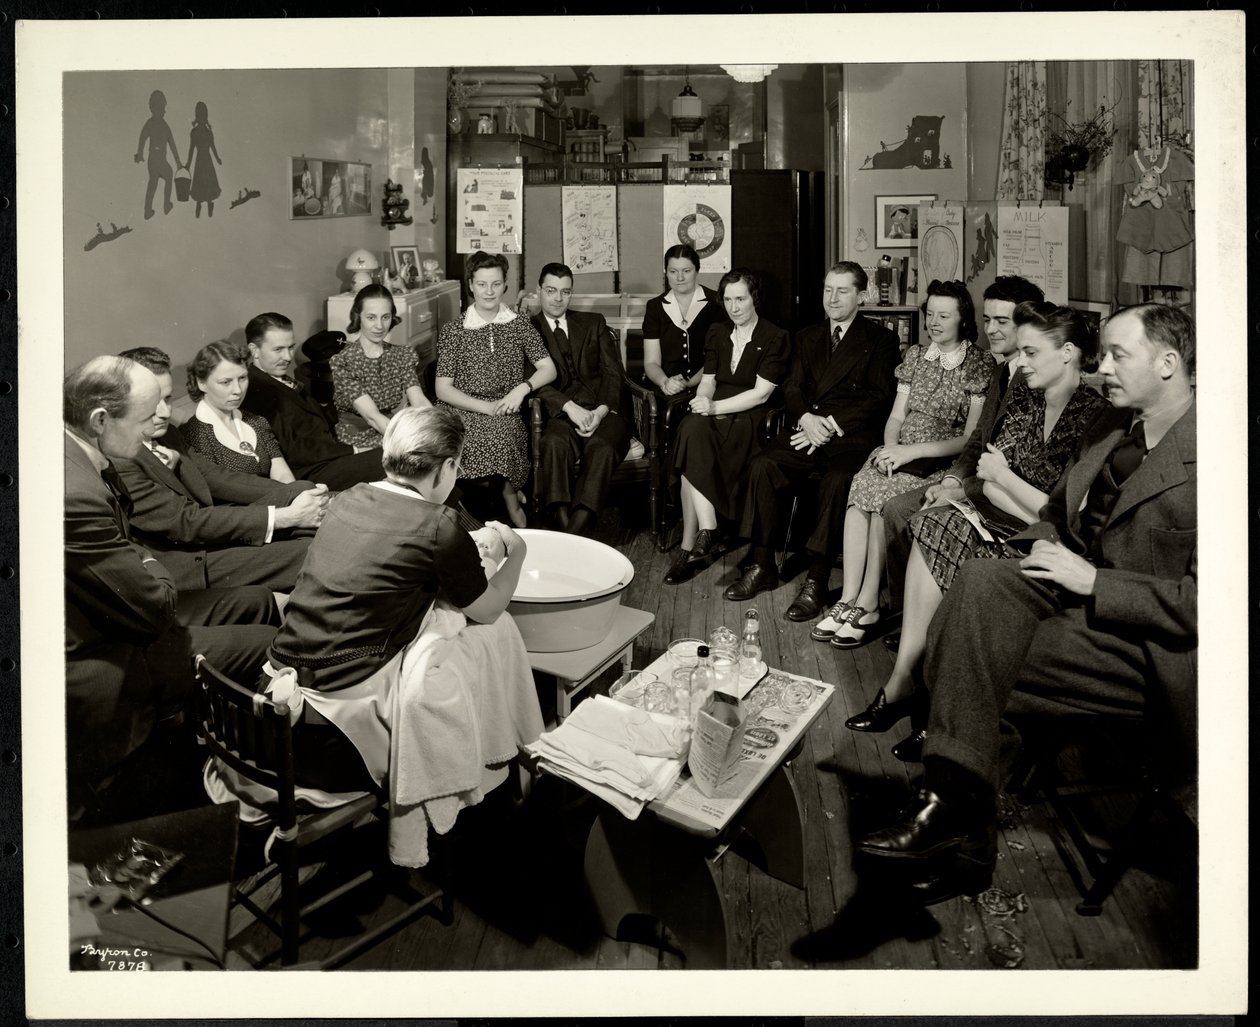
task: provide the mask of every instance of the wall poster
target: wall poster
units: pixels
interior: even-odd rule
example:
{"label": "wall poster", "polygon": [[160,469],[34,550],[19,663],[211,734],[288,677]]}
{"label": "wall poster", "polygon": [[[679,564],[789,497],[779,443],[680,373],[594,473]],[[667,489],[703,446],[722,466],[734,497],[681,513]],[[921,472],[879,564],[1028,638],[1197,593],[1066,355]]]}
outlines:
{"label": "wall poster", "polygon": [[289,220],[371,215],[371,165],[367,163],[313,158],[300,156],[289,158],[289,179],[292,196]]}
{"label": "wall poster", "polygon": [[470,253],[480,250],[499,253],[521,253],[522,197],[523,171],[519,168],[478,168],[458,168],[457,185],[459,200],[457,253]]}
{"label": "wall poster", "polygon": [[616,186],[562,186],[562,212],[563,260],[576,273],[606,272],[619,270],[616,206]]}
{"label": "wall poster", "polygon": [[1060,305],[1067,305],[1068,265],[1068,209],[1062,206],[1002,205],[998,206],[998,275],[1021,275],[1041,287],[1047,301]]}
{"label": "wall poster", "polygon": [[919,269],[924,282],[958,280],[962,278],[963,234],[963,208],[962,203],[936,200],[929,203],[921,203],[918,208],[919,254]]}
{"label": "wall poster", "polygon": [[731,270],[731,187],[722,185],[665,185],[663,191],[664,248],[684,243],[693,246],[701,258],[701,272],[725,272]]}

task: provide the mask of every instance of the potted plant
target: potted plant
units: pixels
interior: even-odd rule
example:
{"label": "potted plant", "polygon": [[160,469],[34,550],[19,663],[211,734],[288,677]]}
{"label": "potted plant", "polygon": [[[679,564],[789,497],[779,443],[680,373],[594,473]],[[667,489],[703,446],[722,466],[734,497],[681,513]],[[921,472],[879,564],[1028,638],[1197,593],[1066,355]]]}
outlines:
{"label": "potted plant", "polygon": [[464,129],[466,122],[465,112],[469,101],[482,84],[480,80],[473,82],[467,82],[456,77],[463,69],[453,69],[448,82],[448,134],[458,134]]}
{"label": "potted plant", "polygon": [[1047,119],[1052,122],[1047,135],[1045,150],[1048,156],[1045,172],[1046,185],[1066,184],[1071,191],[1075,174],[1097,165],[1111,150],[1116,130],[1113,113],[1119,101],[1109,107],[1103,102],[1095,114],[1083,120],[1073,122],[1056,112],[1047,112]]}

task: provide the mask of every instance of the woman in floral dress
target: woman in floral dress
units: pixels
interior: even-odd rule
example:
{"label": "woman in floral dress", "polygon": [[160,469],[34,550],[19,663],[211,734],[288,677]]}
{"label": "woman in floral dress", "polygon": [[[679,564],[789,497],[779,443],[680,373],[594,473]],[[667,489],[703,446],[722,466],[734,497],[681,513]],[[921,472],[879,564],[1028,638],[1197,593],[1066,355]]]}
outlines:
{"label": "woman in floral dress", "polygon": [[881,510],[887,499],[940,480],[952,457],[958,454],[977,423],[995,363],[990,354],[975,347],[978,331],[973,302],[963,282],[932,280],[923,309],[926,343],[909,347],[897,369],[898,389],[894,407],[884,429],[885,444],[874,451],[868,464],[852,480],[844,528],[842,596],[810,634],[817,640],[829,642],[837,648],[855,648],[864,642],[867,629],[879,622],[878,597],[885,556],[885,537]]}
{"label": "woman in floral dress", "polygon": [[[517,527],[526,526],[523,489],[529,474],[528,434],[520,409],[531,391],[556,379],[556,369],[543,340],[528,320],[502,303],[509,263],[502,254],[473,253],[466,263],[467,283],[473,300],[460,320],[446,323],[439,332],[436,387],[438,405],[456,409],[466,425],[466,440],[461,462],[461,479],[499,479],[510,521]],[[535,369],[525,377],[526,357]]]}

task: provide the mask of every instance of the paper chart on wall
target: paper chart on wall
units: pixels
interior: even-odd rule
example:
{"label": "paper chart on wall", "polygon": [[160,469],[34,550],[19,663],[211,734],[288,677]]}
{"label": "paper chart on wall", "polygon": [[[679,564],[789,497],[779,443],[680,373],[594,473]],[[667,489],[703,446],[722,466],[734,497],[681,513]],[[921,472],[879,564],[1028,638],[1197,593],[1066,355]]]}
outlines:
{"label": "paper chart on wall", "polygon": [[459,197],[457,253],[477,252],[521,253],[522,195],[523,171],[519,168],[461,168],[456,172]]}
{"label": "paper chart on wall", "polygon": [[937,201],[930,203],[920,203],[918,211],[919,251],[919,276],[926,285],[934,280],[949,281],[962,279],[963,232],[963,208],[961,203]]}
{"label": "paper chart on wall", "polygon": [[731,186],[712,185],[704,186],[678,186],[666,185],[663,190],[664,248],[680,244],[691,245],[701,257],[701,272],[725,272],[731,269],[730,245],[731,219]]}
{"label": "paper chart on wall", "polygon": [[562,222],[564,262],[576,273],[619,271],[616,208],[616,188],[612,186],[564,186],[562,190]]}
{"label": "paper chart on wall", "polygon": [[1068,303],[1068,209],[1061,206],[1024,206],[1000,205],[998,209],[998,275],[1020,275],[1042,288],[1047,301],[1060,305]]}

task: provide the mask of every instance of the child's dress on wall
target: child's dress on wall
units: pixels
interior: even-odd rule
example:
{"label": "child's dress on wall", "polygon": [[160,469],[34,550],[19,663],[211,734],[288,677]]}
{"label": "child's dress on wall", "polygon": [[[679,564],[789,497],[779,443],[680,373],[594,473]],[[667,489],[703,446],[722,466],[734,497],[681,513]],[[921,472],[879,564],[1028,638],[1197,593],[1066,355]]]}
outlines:
{"label": "child's dress on wall", "polygon": [[1192,160],[1181,149],[1165,146],[1158,150],[1135,151],[1127,157],[1116,179],[1124,188],[1123,211],[1116,239],[1125,247],[1121,276],[1122,281],[1137,285],[1191,288],[1193,273],[1192,249],[1193,225],[1187,199],[1194,176]]}

